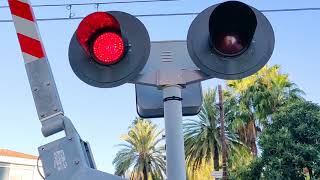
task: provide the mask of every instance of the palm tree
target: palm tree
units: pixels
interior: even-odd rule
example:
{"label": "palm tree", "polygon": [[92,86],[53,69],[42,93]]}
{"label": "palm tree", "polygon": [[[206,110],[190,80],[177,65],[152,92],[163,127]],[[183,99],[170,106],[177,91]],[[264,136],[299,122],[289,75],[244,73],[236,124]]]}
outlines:
{"label": "palm tree", "polygon": [[188,166],[187,167],[187,180],[212,180],[212,175],[211,175],[213,167],[213,163],[211,161],[210,165],[209,163],[203,163],[203,165],[197,169],[192,168],[194,167]]}
{"label": "palm tree", "polygon": [[166,166],[164,153],[165,149],[163,144],[161,144],[162,139],[161,136],[164,130],[158,130],[156,125],[151,122],[147,120],[141,119],[136,119],[133,124],[129,129],[129,132],[121,137],[126,143],[118,145],[122,148],[117,154],[113,162],[116,170],[114,174],[125,177],[126,173],[131,172],[130,179],[133,180],[160,180],[164,179],[165,169]]}
{"label": "palm tree", "polygon": [[280,66],[275,65],[271,67],[266,66],[258,72],[250,77],[239,80],[226,82],[232,94],[228,97],[234,101],[233,108],[233,114],[229,117],[229,121],[233,124],[233,128],[237,131],[240,137],[241,141],[245,143],[251,150],[253,156],[257,156],[257,146],[256,142],[258,134],[262,128],[270,122],[272,114],[289,99],[294,98],[300,98],[303,93],[300,89],[298,89],[294,83],[290,82],[287,74],[282,74],[280,71]]}
{"label": "palm tree", "polygon": [[[201,111],[198,115],[198,119],[194,119],[188,120],[184,123],[185,147],[186,157],[188,166],[192,167],[195,171],[205,164],[213,164],[215,170],[219,170],[219,159],[221,152],[221,145],[219,111],[217,106],[216,108],[216,90],[209,90],[204,94],[204,99]],[[225,132],[227,148],[229,152],[236,148],[239,145],[241,145],[240,141],[238,141],[237,135],[228,130],[228,124],[226,124]]]}

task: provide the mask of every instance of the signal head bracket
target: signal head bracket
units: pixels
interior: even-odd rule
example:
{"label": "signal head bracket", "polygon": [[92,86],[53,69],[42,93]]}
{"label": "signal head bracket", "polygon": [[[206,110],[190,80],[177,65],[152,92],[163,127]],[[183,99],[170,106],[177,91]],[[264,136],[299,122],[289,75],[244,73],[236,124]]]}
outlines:
{"label": "signal head bracket", "polygon": [[167,85],[185,85],[197,82],[211,78],[211,77],[206,74],[202,73],[199,69],[193,62],[188,53],[186,41],[157,41],[151,43],[151,47],[150,56],[148,60],[146,65],[136,78],[130,82],[134,84],[139,84],[159,87]]}

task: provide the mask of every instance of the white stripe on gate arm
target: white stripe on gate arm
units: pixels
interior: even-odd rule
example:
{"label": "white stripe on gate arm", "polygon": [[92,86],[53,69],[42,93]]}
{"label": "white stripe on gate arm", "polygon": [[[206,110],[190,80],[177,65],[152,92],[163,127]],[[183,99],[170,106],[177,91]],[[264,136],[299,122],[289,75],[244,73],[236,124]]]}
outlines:
{"label": "white stripe on gate arm", "polygon": [[40,41],[39,32],[36,25],[35,26],[35,22],[29,21],[17,16],[13,15],[12,16],[16,29],[17,33],[19,33],[29,37]]}

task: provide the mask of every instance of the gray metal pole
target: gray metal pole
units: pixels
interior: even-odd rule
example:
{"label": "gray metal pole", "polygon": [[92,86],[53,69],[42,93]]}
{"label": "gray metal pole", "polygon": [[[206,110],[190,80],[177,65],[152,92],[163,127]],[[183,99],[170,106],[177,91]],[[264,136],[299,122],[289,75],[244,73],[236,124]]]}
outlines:
{"label": "gray metal pole", "polygon": [[166,146],[167,176],[167,180],[186,180],[185,154],[184,151],[184,142],[182,122],[182,109],[181,86],[176,85],[172,86],[167,86],[163,88],[164,108],[165,129],[166,137]]}

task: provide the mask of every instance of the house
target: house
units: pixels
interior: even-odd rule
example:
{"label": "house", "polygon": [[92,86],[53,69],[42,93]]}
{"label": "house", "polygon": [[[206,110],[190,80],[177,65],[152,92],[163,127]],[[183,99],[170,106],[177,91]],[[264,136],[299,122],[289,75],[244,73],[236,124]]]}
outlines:
{"label": "house", "polygon": [[[31,155],[14,151],[5,149],[0,149],[0,180],[41,180],[43,179],[39,173],[39,171],[43,174],[41,163],[41,162],[42,161],[38,162],[38,157],[36,156]],[[38,167],[37,165],[37,161],[39,165]],[[39,170],[38,172],[38,168],[39,166]]]}

